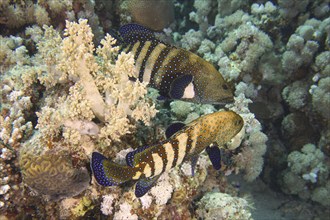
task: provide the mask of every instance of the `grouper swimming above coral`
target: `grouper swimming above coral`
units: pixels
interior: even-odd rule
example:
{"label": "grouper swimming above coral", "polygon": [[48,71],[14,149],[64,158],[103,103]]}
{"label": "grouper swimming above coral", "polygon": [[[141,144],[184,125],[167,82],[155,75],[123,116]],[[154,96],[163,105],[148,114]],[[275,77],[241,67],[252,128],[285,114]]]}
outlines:
{"label": "grouper swimming above coral", "polygon": [[156,39],[152,31],[138,24],[128,24],[121,27],[118,34],[112,33],[116,39],[118,44],[122,46],[122,50],[126,52],[131,52],[134,54],[135,64],[139,72],[139,80],[147,83],[151,86],[159,90],[161,96],[165,98],[176,99],[180,99],[189,101],[202,103],[221,104],[233,101],[233,94],[230,88],[225,81],[222,76],[214,67],[214,66],[202,58],[189,51],[166,44]]}
{"label": "grouper swimming above coral", "polygon": [[102,154],[95,152],[92,155],[91,167],[96,180],[100,185],[107,186],[114,186],[132,180],[138,180],[135,190],[135,195],[139,197],[143,196],[153,185],[162,173],[168,171],[172,168],[182,164],[183,161],[192,160],[192,172],[194,175],[194,169],[199,155],[205,148],[215,169],[220,169],[220,150],[218,146],[222,146],[233,138],[243,127],[243,120],[237,113],[230,111],[223,111],[206,115],[199,118],[184,126],[178,126],[178,124],[169,127],[170,131],[167,135],[174,134],[163,142],[154,145],[141,147],[131,152],[126,155],[126,161],[127,165],[119,165],[105,158]]}

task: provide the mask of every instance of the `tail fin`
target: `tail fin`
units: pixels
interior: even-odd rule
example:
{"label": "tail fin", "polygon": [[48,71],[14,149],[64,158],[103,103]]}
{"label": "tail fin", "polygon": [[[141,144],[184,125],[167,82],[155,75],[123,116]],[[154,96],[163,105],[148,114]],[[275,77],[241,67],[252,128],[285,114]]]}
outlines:
{"label": "tail fin", "polygon": [[134,168],[127,166],[117,164],[109,160],[101,154],[97,152],[93,152],[92,154],[91,167],[92,170],[95,178],[97,182],[101,185],[106,186],[115,186],[125,182],[131,180],[134,175],[135,175]]}

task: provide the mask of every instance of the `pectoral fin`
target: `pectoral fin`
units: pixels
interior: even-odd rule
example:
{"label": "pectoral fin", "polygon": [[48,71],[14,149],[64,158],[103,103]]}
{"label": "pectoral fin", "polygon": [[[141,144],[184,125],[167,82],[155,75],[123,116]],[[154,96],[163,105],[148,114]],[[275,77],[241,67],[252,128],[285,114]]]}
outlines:
{"label": "pectoral fin", "polygon": [[208,146],[206,149],[206,151],[209,157],[214,168],[214,169],[219,170],[221,167],[221,157],[220,148],[219,150],[218,146]]}
{"label": "pectoral fin", "polygon": [[174,99],[189,98],[193,98],[194,96],[194,87],[192,83],[193,80],[193,76],[191,75],[184,75],[182,76],[177,78],[172,82],[171,87],[169,93],[170,97]]}

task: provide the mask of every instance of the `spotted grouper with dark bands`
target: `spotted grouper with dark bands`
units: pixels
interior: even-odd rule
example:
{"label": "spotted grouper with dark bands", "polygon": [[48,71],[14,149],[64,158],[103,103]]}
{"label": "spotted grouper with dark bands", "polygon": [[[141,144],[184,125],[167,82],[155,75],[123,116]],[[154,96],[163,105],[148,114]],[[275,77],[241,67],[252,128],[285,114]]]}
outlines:
{"label": "spotted grouper with dark bands", "polygon": [[232,111],[223,111],[206,115],[199,118],[186,125],[176,123],[169,127],[166,133],[168,137],[166,141],[149,146],[141,147],[131,152],[126,155],[126,161],[127,165],[123,165],[117,164],[106,158],[101,154],[93,151],[91,163],[91,167],[95,178],[100,185],[107,186],[112,186],[121,184],[130,180],[138,180],[135,190],[136,197],[140,197],[147,193],[162,173],[166,172],[188,160],[192,161],[192,174],[194,174],[194,169],[199,155],[205,148],[215,169],[220,170],[220,151],[219,146],[221,147],[232,139],[243,127],[243,120],[239,115]]}
{"label": "spotted grouper with dark bands", "polygon": [[123,51],[133,53],[136,67],[139,72],[138,80],[148,83],[152,87],[158,89],[162,98],[177,99],[200,103],[221,104],[227,103],[233,101],[233,94],[229,86],[220,73],[216,70],[214,66],[202,58],[195,54],[186,50],[170,45],[164,43],[155,38],[154,33],[150,30],[138,24],[128,24],[121,27],[118,33],[113,32],[113,36],[117,39],[117,42]]}

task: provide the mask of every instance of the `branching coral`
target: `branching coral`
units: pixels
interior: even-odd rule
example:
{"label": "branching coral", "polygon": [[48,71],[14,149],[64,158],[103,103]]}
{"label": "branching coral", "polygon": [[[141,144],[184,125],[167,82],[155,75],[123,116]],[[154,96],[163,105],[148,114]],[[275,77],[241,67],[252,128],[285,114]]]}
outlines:
{"label": "branching coral", "polygon": [[223,51],[227,53],[232,52],[235,48],[235,52],[228,56],[233,58],[231,59],[239,58],[238,63],[240,70],[248,72],[251,72],[257,63],[261,56],[271,50],[273,45],[269,37],[255,26],[251,23],[247,23],[240,26],[234,31],[229,33],[227,38],[221,43],[221,47]]}
{"label": "branching coral", "polygon": [[3,90],[6,96],[6,101],[3,105],[3,113],[0,117],[0,138],[5,144],[9,144],[17,149],[20,145],[20,141],[25,137],[26,138],[31,134],[32,124],[31,122],[25,120],[25,111],[29,111],[32,106],[32,104],[29,96],[24,96],[22,91],[16,91],[11,88],[7,85],[3,85]]}
{"label": "branching coral", "polygon": [[330,77],[325,77],[327,78],[320,79],[320,80],[317,87],[313,89],[312,94],[312,103],[315,110],[324,118],[328,120],[330,119],[329,107],[330,105]]}
{"label": "branching coral", "polygon": [[329,28],[329,24],[330,20],[329,19],[325,19],[321,21],[315,19],[311,19],[306,21],[304,25],[300,26],[296,29],[295,34],[291,35],[286,45],[287,49],[283,54],[282,59],[282,65],[284,70],[290,73],[294,72],[300,67],[309,65],[313,60],[314,56],[323,40],[325,35],[327,35],[327,29]]}

